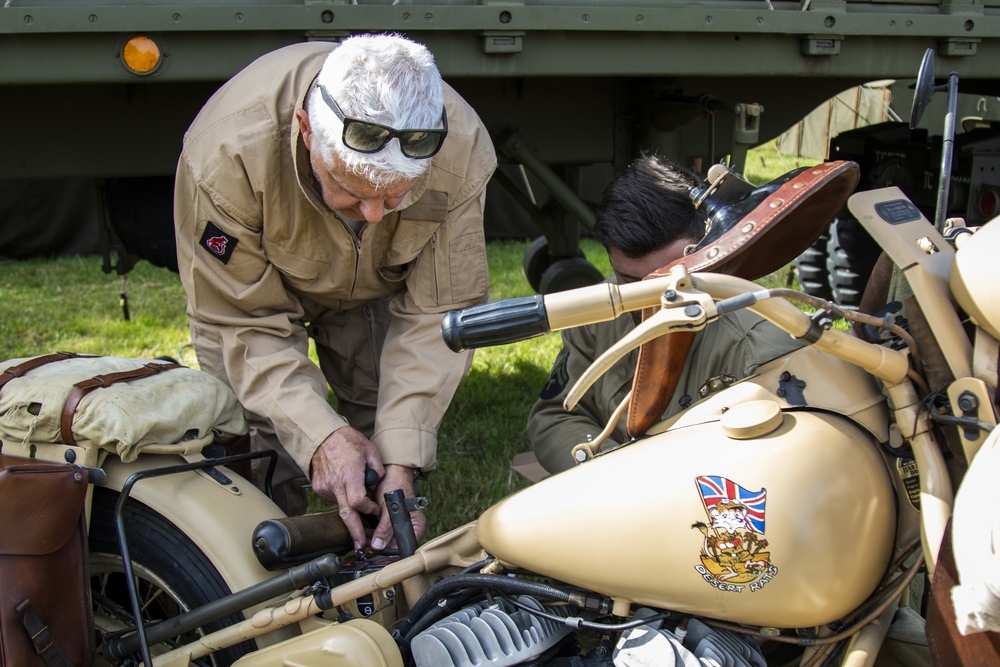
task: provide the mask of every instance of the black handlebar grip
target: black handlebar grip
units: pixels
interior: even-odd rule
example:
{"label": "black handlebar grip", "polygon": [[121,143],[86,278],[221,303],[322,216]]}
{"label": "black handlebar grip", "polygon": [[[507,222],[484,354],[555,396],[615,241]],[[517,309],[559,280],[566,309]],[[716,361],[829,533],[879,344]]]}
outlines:
{"label": "black handlebar grip", "polygon": [[458,352],[465,350],[515,342],[538,336],[550,332],[543,297],[538,295],[506,299],[447,313],[442,322],[442,334],[446,343],[451,350]]}

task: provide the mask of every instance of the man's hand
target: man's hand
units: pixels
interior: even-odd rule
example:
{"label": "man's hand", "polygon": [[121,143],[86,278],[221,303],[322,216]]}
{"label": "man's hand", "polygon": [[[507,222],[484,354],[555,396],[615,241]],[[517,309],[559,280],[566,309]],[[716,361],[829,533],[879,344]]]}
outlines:
{"label": "man's hand", "polygon": [[[384,507],[367,496],[364,480],[366,468],[372,468],[380,477],[387,476],[375,446],[357,430],[348,425],[335,431],[327,437],[314,454],[312,460],[312,488],[321,497],[338,505],[339,513],[352,537],[355,549],[360,550],[366,546],[368,540],[359,514],[381,515],[379,529],[388,522]],[[412,496],[412,475],[409,487]]]}
{"label": "man's hand", "polygon": [[[414,496],[414,477],[412,468],[398,465],[386,465],[385,470],[385,475],[380,481],[376,490],[381,512],[379,523],[374,533],[371,545],[373,550],[380,551],[388,545],[393,536],[393,532],[389,515],[385,507],[384,494],[398,489],[402,490],[405,498],[409,499]],[[421,510],[409,513],[417,541],[421,539],[426,529],[426,517]]]}

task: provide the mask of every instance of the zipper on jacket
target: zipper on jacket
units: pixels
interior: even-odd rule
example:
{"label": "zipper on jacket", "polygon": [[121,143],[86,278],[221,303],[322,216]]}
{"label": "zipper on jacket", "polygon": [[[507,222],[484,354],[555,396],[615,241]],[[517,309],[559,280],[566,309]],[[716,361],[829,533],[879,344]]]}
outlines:
{"label": "zipper on jacket", "polygon": [[361,261],[362,247],[361,233],[365,230],[362,228],[358,233],[354,233],[353,230],[350,230],[353,236],[355,249],[356,250],[355,257],[354,275],[350,294],[352,299],[354,298],[356,288],[358,283],[360,266]]}
{"label": "zipper on jacket", "polygon": [[376,384],[380,384],[380,359],[378,351],[375,320],[372,308],[370,304],[366,304],[363,308],[364,315],[368,325],[371,351]]}
{"label": "zipper on jacket", "polygon": [[432,271],[434,283],[435,299],[435,304],[440,304],[440,292],[437,267],[437,235],[435,231],[431,238],[432,260]]}

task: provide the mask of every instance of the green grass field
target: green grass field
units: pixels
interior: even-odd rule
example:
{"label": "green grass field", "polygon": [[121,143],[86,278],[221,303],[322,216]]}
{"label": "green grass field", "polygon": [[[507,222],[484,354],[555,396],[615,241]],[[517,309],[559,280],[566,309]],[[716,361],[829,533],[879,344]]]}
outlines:
{"label": "green grass field", "polygon": [[[120,303],[123,279],[101,272],[101,257],[89,256],[0,262],[0,337],[2,358],[7,359],[63,351],[146,358],[168,355],[196,367],[186,322],[184,293],[176,274],[141,261],[124,282],[131,318],[125,322]],[[553,333],[529,341],[477,351],[470,372],[462,382],[439,430],[439,470],[422,486],[421,493],[430,499],[428,536],[433,536],[473,519],[488,506],[527,484],[509,468],[512,456],[529,449],[525,428],[526,417],[559,349],[559,334]],[[533,294],[520,265],[528,241],[495,240],[488,243],[492,300]],[[804,164],[766,147],[752,152],[748,162],[748,174],[755,183],[762,183]],[[610,269],[604,249],[588,238],[581,245],[588,259],[606,274]],[[770,278],[770,284],[784,284],[789,276],[785,270]]]}

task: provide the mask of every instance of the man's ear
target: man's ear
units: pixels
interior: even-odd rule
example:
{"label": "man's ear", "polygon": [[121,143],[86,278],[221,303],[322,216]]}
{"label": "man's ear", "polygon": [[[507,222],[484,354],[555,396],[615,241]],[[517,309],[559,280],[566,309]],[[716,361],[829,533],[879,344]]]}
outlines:
{"label": "man's ear", "polygon": [[311,144],[312,134],[307,111],[301,108],[295,110],[295,117],[299,125],[302,138],[306,149],[311,151]]}

